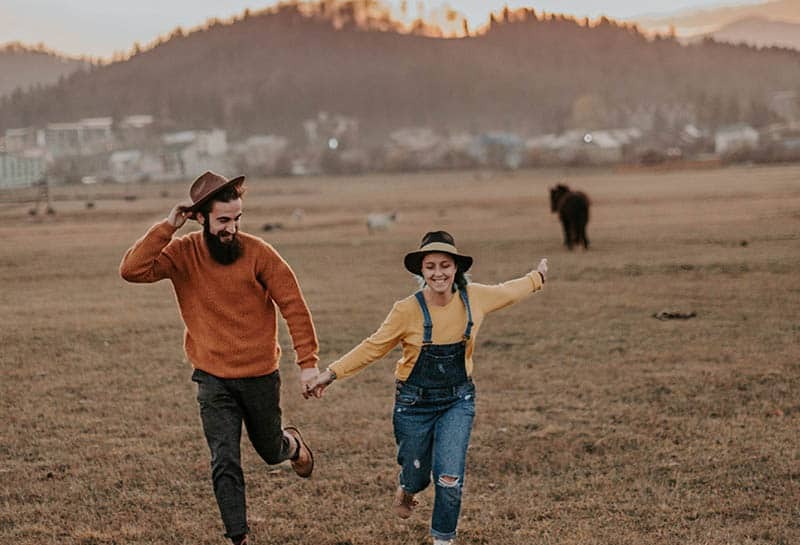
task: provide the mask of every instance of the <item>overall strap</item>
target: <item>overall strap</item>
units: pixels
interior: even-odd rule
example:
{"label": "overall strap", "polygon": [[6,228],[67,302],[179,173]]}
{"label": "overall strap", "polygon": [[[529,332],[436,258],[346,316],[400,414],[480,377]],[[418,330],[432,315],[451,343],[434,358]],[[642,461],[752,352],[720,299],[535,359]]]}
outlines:
{"label": "overall strap", "polygon": [[415,296],[422,310],[424,320],[423,325],[424,332],[423,339],[423,345],[432,344],[432,329],[433,325],[427,305],[424,298],[423,292],[421,290],[415,293]]}
{"label": "overall strap", "polygon": [[468,320],[466,328],[464,335],[464,340],[470,340],[471,332],[473,325],[472,315],[466,288],[459,290],[461,298],[466,308]]}

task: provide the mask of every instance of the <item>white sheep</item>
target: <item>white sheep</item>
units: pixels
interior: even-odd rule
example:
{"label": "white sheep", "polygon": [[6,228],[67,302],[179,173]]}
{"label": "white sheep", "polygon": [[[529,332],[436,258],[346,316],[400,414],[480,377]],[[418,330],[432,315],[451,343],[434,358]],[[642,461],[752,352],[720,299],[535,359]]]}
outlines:
{"label": "white sheep", "polygon": [[390,213],[372,213],[367,215],[367,227],[370,234],[376,231],[384,231],[389,229],[391,225],[397,221],[397,212],[394,211]]}

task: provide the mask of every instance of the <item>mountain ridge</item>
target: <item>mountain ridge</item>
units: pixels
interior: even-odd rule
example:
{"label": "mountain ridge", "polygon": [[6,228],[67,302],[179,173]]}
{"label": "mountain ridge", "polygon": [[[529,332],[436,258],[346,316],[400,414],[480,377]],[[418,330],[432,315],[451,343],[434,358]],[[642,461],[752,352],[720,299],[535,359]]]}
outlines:
{"label": "mountain ridge", "polygon": [[654,123],[698,122],[710,125],[764,117],[769,93],[800,87],[800,54],[781,50],[761,50],[706,41],[688,46],[668,37],[649,38],[634,25],[621,24],[604,18],[594,22],[553,15],[541,16],[531,9],[503,12],[482,35],[450,39],[360,28],[352,15],[338,13],[335,25],[330,13],[308,15],[291,4],[224,23],[217,22],[188,34],[179,32],[122,62],[92,66],[67,78],[57,85],[0,100],[0,129],[105,115],[154,114],[165,129],[223,127],[235,135],[270,133],[301,136],[303,121],[325,111],[357,118],[365,138],[380,137],[401,126],[427,126],[447,131],[511,130],[522,133],[557,131],[570,126],[620,126],[631,124],[639,111],[649,111]]}
{"label": "mountain ridge", "polygon": [[77,59],[49,50],[44,45],[28,46],[15,41],[0,46],[0,97],[14,92],[18,89],[22,92],[36,86],[42,86],[56,83],[59,79],[88,66],[88,62],[82,59]]}
{"label": "mountain ridge", "polygon": [[637,18],[637,24],[650,31],[668,32],[673,28],[679,37],[696,39],[700,37],[710,35],[726,26],[751,18],[758,18],[789,23],[800,24],[800,2],[796,0],[772,0],[760,3],[728,6],[721,6],[713,8],[692,8],[667,15],[644,16]]}

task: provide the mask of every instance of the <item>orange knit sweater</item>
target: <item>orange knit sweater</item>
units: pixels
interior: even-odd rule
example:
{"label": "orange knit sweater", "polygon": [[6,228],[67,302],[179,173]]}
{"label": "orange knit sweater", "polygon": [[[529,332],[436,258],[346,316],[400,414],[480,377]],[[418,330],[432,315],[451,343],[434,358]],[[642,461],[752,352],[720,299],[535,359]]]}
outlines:
{"label": "orange knit sweater", "polygon": [[272,246],[257,237],[239,232],[237,237],[243,245],[243,255],[232,265],[222,265],[213,260],[203,239],[202,230],[173,239],[176,229],[165,220],[154,226],[125,253],[120,266],[120,274],[127,282],[148,283],[164,279],[171,279],[185,327],[184,346],[186,354],[193,367],[222,378],[240,378],[266,375],[278,369],[281,349],[278,343],[276,306],[287,321],[300,368],[314,368],[318,362],[318,342],[310,313],[293,271]]}

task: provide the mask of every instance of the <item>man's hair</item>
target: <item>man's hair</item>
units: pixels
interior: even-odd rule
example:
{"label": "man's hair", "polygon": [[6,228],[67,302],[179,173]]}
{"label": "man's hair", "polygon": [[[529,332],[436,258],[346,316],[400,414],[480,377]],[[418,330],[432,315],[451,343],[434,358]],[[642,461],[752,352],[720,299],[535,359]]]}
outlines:
{"label": "man's hair", "polygon": [[198,210],[207,220],[211,210],[215,201],[224,202],[230,202],[242,197],[246,190],[244,183],[240,183],[232,186],[228,186],[212,196],[209,200],[202,204]]}

